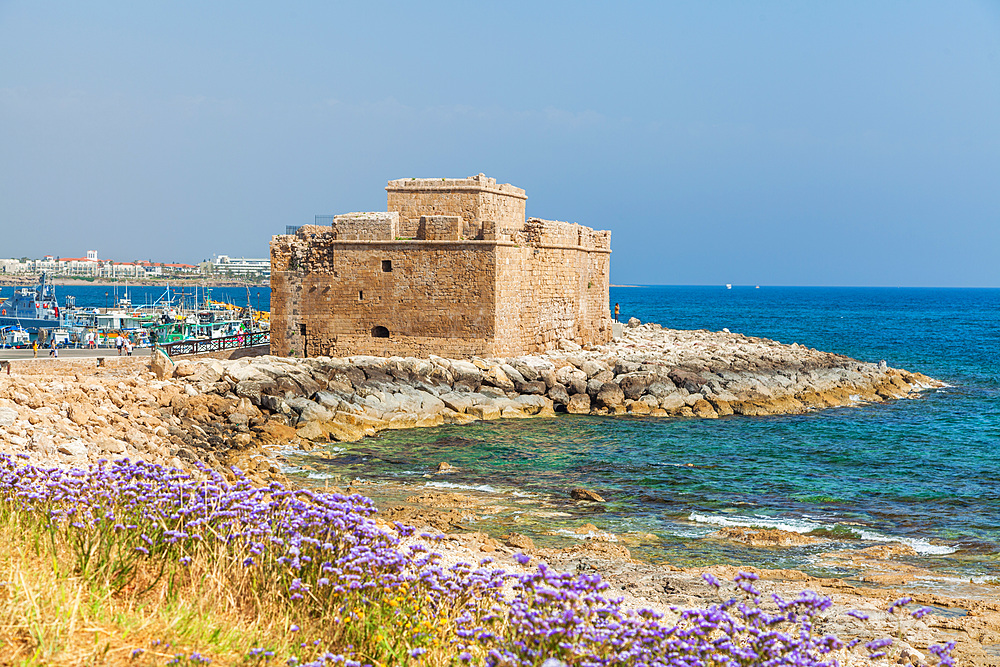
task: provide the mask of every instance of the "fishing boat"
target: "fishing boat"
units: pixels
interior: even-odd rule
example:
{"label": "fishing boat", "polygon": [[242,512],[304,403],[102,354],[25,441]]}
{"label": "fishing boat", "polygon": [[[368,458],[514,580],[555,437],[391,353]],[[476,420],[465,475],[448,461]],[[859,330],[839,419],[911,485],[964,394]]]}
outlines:
{"label": "fishing boat", "polygon": [[36,331],[40,328],[53,328],[60,325],[60,310],[56,300],[55,288],[50,284],[46,284],[46,276],[43,272],[38,285],[31,287],[22,287],[15,290],[13,296],[5,300],[0,306],[0,327],[18,326],[29,331]]}
{"label": "fishing boat", "polygon": [[21,349],[30,347],[30,334],[24,329],[16,325],[0,328],[0,347],[7,348],[17,348]]}

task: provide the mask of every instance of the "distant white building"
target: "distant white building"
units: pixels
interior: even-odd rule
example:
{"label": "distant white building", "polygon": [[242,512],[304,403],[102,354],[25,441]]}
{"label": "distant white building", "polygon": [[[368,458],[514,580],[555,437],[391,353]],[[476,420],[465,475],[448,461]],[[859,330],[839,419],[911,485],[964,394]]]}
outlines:
{"label": "distant white building", "polygon": [[270,277],[270,258],[261,258],[231,257],[227,255],[213,255],[212,262],[212,270],[216,273],[228,273],[235,276],[253,276]]}

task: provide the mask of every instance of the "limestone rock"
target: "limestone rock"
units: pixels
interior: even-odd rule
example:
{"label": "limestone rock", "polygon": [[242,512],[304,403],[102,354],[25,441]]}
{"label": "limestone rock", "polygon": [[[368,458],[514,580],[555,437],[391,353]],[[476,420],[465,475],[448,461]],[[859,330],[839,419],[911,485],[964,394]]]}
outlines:
{"label": "limestone rock", "polygon": [[166,354],[161,349],[157,348],[153,352],[150,363],[150,369],[159,380],[168,379],[174,374],[174,364]]}
{"label": "limestone rock", "polygon": [[502,537],[501,540],[508,546],[525,551],[534,550],[535,546],[532,539],[525,535],[518,533],[510,533]]}
{"label": "limestone rock", "polygon": [[654,380],[656,376],[651,373],[645,372],[635,372],[618,378],[618,383],[626,398],[634,400],[640,397]]}
{"label": "limestone rock", "polygon": [[75,403],[70,405],[67,411],[67,417],[76,424],[81,426],[87,424],[93,415],[91,408],[82,403]]}
{"label": "limestone rock", "polygon": [[318,440],[327,440],[327,433],[317,421],[310,421],[296,429],[296,433],[299,438],[313,441]]}
{"label": "limestone rock", "polygon": [[596,402],[599,407],[606,407],[610,409],[621,407],[624,405],[625,395],[621,388],[616,384],[612,382],[607,382],[602,386],[595,396]]}
{"label": "limestone rock", "polygon": [[682,369],[673,369],[669,374],[670,379],[674,382],[677,387],[681,387],[692,393],[698,393],[704,385],[706,381],[702,376],[694,372]]}
{"label": "limestone rock", "polygon": [[571,396],[568,403],[566,405],[567,412],[571,414],[589,414],[591,407],[591,401],[590,396],[586,393],[579,393]]}
{"label": "limestone rock", "polygon": [[0,407],[0,427],[8,427],[12,426],[19,416],[18,410],[10,407]]}
{"label": "limestone rock", "polygon": [[173,375],[180,378],[187,378],[194,375],[197,370],[197,365],[193,362],[186,360],[182,360],[175,365]]}
{"label": "limestone rock", "polygon": [[548,390],[548,395],[555,404],[566,406],[570,400],[570,396],[565,387],[561,384],[557,384]]}
{"label": "limestone rock", "polygon": [[528,394],[545,395],[547,387],[543,381],[537,380],[533,381],[523,382],[515,386],[517,391],[522,394]]}
{"label": "limestone rock", "polygon": [[470,362],[462,360],[453,360],[449,369],[456,383],[461,382],[466,382],[473,385],[477,385],[483,380],[483,373],[477,366]]}
{"label": "limestone rock", "polygon": [[592,490],[581,487],[577,487],[570,490],[570,495],[574,500],[583,501],[603,503],[606,502],[604,498]]}
{"label": "limestone rock", "polygon": [[467,414],[481,420],[491,420],[501,418],[502,410],[499,406],[490,404],[472,405],[467,411]]}
{"label": "limestone rock", "polygon": [[473,401],[467,393],[452,392],[444,394],[439,397],[446,407],[456,412],[463,413],[467,412],[469,408],[473,406]]}

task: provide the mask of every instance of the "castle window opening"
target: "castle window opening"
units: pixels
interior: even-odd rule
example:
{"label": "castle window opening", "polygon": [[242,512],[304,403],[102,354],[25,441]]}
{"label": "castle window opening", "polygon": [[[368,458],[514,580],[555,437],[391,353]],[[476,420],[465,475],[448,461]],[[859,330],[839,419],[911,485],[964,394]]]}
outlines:
{"label": "castle window opening", "polygon": [[379,338],[389,338],[389,331],[386,327],[379,325],[372,328],[372,337]]}
{"label": "castle window opening", "polygon": [[305,323],[300,323],[299,325],[300,335],[305,336],[306,336],[307,332],[307,328]]}
{"label": "castle window opening", "polygon": [[392,272],[392,264],[391,260],[382,260],[381,262],[382,272]]}
{"label": "castle window opening", "polygon": [[359,301],[364,300],[364,294],[363,290],[359,290],[358,295],[358,299]]}

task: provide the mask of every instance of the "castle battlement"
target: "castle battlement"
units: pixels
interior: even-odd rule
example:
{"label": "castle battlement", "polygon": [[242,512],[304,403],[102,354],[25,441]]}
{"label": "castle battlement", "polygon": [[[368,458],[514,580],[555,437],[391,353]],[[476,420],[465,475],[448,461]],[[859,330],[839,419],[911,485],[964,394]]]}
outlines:
{"label": "castle battlement", "polygon": [[496,179],[487,177],[483,173],[471,177],[455,179],[448,178],[432,179],[415,178],[390,180],[385,188],[387,192],[410,191],[447,191],[474,190],[488,192],[523,199],[527,199],[525,191],[510,184],[497,184]]}
{"label": "castle battlement", "polygon": [[331,226],[304,225],[293,235],[274,236],[271,245],[272,279],[271,345],[273,353],[342,356],[358,354],[389,355],[507,356],[549,350],[564,338],[583,345],[609,342],[611,335],[609,303],[610,234],[573,223],[524,217],[525,191],[480,175],[464,179],[415,179],[389,182],[387,212],[357,212],[333,216]]}

